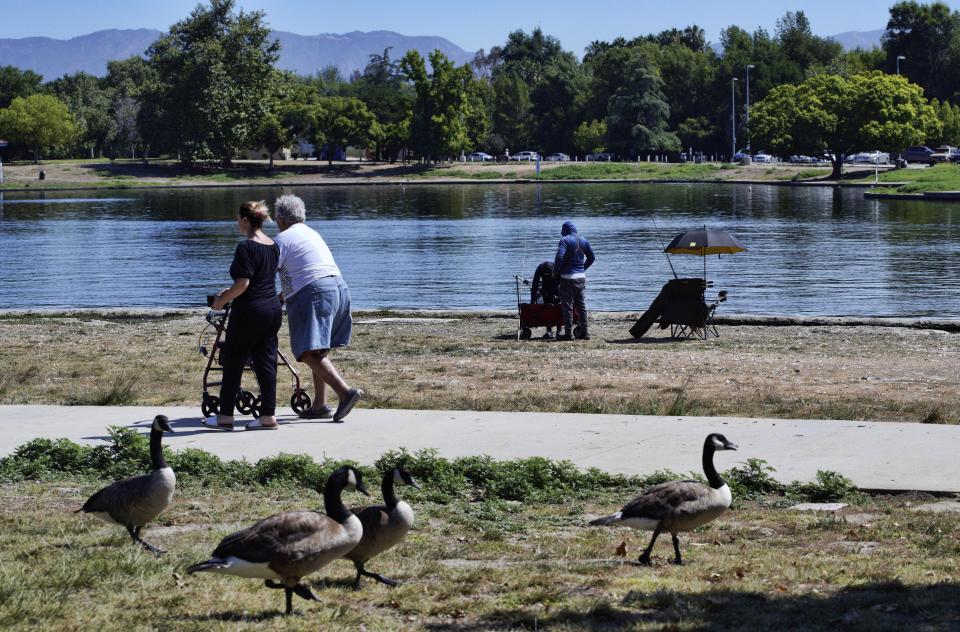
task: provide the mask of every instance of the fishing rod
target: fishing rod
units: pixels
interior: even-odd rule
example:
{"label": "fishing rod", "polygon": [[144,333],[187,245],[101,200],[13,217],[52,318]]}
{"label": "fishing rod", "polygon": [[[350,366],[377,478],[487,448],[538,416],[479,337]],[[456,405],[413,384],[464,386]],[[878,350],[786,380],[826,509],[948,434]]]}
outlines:
{"label": "fishing rod", "polygon": [[653,217],[653,221],[657,235],[663,249],[664,253],[675,279],[679,278],[672,264],[672,262],[666,250],[660,230],[655,217]]}

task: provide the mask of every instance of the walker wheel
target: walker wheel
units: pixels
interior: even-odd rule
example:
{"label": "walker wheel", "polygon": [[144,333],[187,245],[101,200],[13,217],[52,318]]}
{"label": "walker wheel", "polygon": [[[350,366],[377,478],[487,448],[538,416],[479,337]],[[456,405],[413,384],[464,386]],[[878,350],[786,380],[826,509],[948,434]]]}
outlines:
{"label": "walker wheel", "polygon": [[250,414],[253,412],[257,398],[249,391],[240,389],[237,394],[235,404],[236,408],[240,413],[245,415]]}
{"label": "walker wheel", "polygon": [[254,401],[252,408],[251,413],[254,418],[258,418],[261,416],[262,402],[262,396],[257,396]]}
{"label": "walker wheel", "polygon": [[311,406],[312,402],[310,397],[307,392],[301,389],[297,389],[291,397],[290,402],[291,407],[295,413],[300,414],[308,410]]}
{"label": "walker wheel", "polygon": [[520,339],[525,340],[529,340],[532,336],[532,332],[531,328],[527,327],[522,327],[520,331]]}
{"label": "walker wheel", "polygon": [[219,398],[205,393],[202,400],[201,409],[204,418],[217,414],[219,410]]}

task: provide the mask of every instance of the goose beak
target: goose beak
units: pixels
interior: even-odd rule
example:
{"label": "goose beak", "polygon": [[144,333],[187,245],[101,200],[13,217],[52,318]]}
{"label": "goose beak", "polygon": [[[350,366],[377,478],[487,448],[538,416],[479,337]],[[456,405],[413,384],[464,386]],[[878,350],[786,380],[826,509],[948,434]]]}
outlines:
{"label": "goose beak", "polygon": [[738,448],[737,444],[728,441],[726,445],[726,449],[736,451]]}
{"label": "goose beak", "polygon": [[411,477],[410,484],[410,486],[414,488],[419,490],[422,489],[420,485]]}
{"label": "goose beak", "polygon": [[365,495],[369,497],[370,495],[366,488],[365,487],[361,482],[358,486],[357,484],[356,490]]}

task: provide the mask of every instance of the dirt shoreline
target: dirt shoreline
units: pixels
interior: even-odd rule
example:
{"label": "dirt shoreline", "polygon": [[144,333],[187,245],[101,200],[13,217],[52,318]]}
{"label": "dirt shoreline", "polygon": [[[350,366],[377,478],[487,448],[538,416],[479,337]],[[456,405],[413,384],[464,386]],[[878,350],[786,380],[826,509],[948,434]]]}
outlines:
{"label": "dirt shoreline", "polygon": [[[539,339],[542,329],[535,330],[532,341],[516,341],[516,322],[507,313],[357,311],[352,345],[333,354],[349,382],[366,389],[365,407],[385,408],[689,415],[960,423],[960,336],[944,330],[858,324],[764,325],[720,324],[720,339],[675,341],[656,326],[642,341],[629,336],[630,314],[597,313],[591,323],[592,340],[560,344]],[[0,403],[98,405],[200,404],[204,359],[198,351],[205,309],[156,312],[98,310],[50,313],[6,313],[0,317]],[[285,403],[292,391],[290,375],[280,372],[278,400]],[[281,350],[288,351],[287,328],[281,330]]]}
{"label": "dirt shoreline", "polygon": [[[744,315],[731,314],[717,316],[714,321],[720,325],[730,325],[764,327],[803,327],[824,326],[847,327],[895,327],[911,329],[932,329],[950,332],[960,332],[960,319],[948,319],[896,317],[820,316]],[[60,315],[108,315],[113,318],[137,318],[145,316],[158,317],[195,315],[196,309],[175,307],[159,308],[49,308],[0,309],[0,317],[21,317],[33,315],[49,316]],[[354,312],[354,319],[365,319],[390,316],[400,318],[489,318],[516,319],[516,311],[512,310],[389,309],[361,309]],[[640,312],[625,311],[619,312],[598,312],[594,315],[602,318],[632,322],[639,318]]]}

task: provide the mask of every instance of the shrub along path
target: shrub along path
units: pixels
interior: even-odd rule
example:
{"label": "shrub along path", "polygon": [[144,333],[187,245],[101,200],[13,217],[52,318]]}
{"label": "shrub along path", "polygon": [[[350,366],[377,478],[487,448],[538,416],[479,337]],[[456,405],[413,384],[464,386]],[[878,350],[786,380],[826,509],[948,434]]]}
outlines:
{"label": "shrub along path", "polygon": [[764,419],[713,417],[363,409],[355,409],[343,424],[298,420],[288,409],[280,411],[283,427],[277,431],[243,432],[244,417],[239,417],[236,431],[227,433],[200,429],[198,408],[178,406],[123,407],[0,406],[0,457],[10,454],[20,445],[34,438],[68,438],[82,444],[98,444],[108,439],[107,426],[148,428],[154,414],[167,414],[176,432],[164,440],[171,449],[200,448],[226,459],[257,459],[282,453],[305,453],[316,459],[348,459],[367,465],[389,450],[435,448],[446,458],[484,454],[499,460],[536,456],[569,461],[582,468],[595,467],[610,473],[648,475],[657,471],[700,472],[700,454],[704,437],[711,432],[721,432],[741,447],[738,452],[718,456],[717,469],[726,469],[751,458],[764,460],[776,470],[774,477],[783,482],[815,480],[818,469],[843,473],[862,489],[960,492],[960,465],[955,456],[955,447],[960,441],[960,426],[888,422]]}

